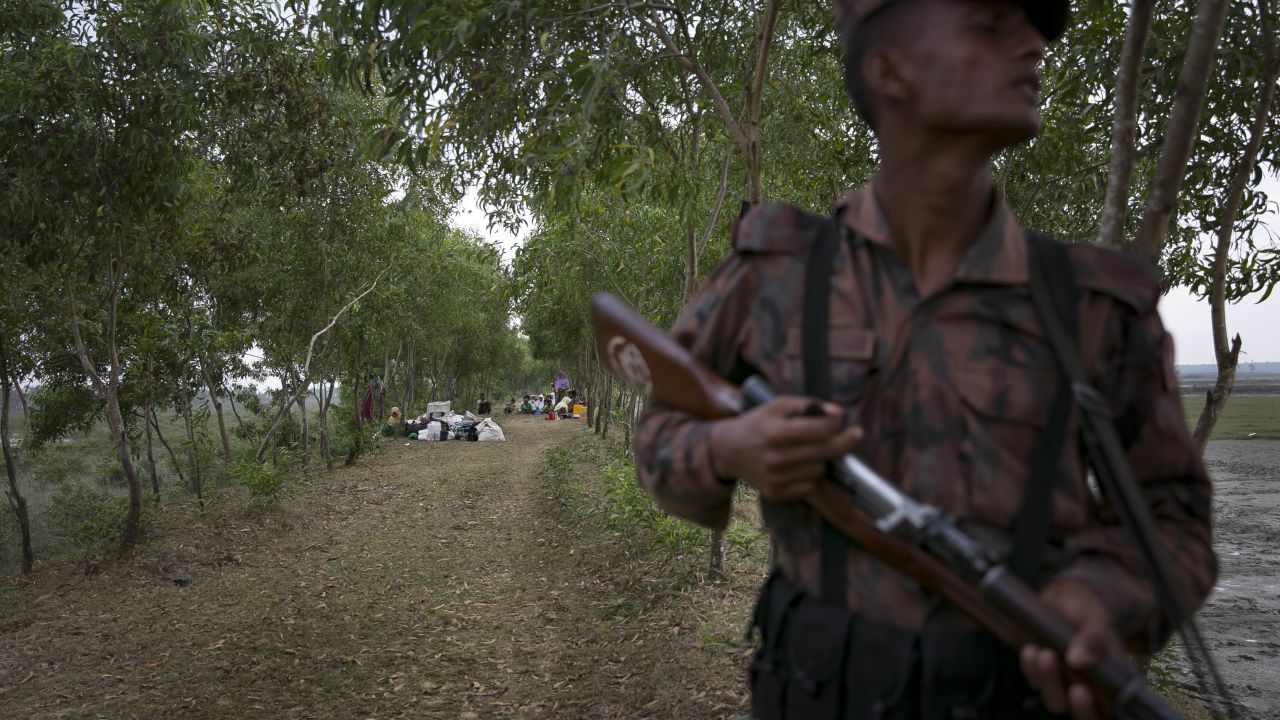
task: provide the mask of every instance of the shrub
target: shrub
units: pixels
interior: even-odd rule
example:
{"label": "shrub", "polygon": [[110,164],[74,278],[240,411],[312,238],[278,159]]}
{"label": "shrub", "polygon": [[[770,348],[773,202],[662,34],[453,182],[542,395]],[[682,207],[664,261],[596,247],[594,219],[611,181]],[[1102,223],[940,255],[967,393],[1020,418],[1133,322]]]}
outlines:
{"label": "shrub", "polygon": [[334,404],[330,409],[329,419],[333,458],[344,458],[344,465],[352,465],[360,457],[375,451],[380,447],[384,440],[381,428],[370,430],[375,426],[368,426],[358,422],[349,406]]}
{"label": "shrub", "polygon": [[[82,560],[88,563],[117,556],[122,546],[128,513],[128,498],[108,492],[88,489],[79,485],[63,484],[52,498],[51,516],[55,525],[55,531],[70,539]],[[140,520],[140,529],[144,534],[152,519],[150,505],[144,503]]]}
{"label": "shrub", "polygon": [[605,483],[605,502],[610,523],[619,531],[629,531],[639,528],[651,529],[655,534],[655,544],[670,554],[677,555],[696,548],[708,547],[708,534],[693,524],[670,515],[660,509],[651,497],[641,489],[636,481],[633,462],[629,459],[619,459],[607,465],[603,472]]}
{"label": "shrub", "polygon": [[0,505],[0,574],[16,573],[20,569],[21,564],[20,527],[16,517],[10,508],[6,505]]}
{"label": "shrub", "polygon": [[109,488],[122,489],[127,488],[128,484],[122,465],[117,457],[111,456],[101,464],[97,468],[102,487]]}
{"label": "shrub", "polygon": [[252,459],[246,459],[239,462],[231,471],[231,476],[249,491],[252,504],[259,507],[267,507],[275,504],[281,499],[287,488],[285,472],[269,463],[260,464]]}
{"label": "shrub", "polygon": [[32,487],[49,488],[58,487],[69,480],[78,479],[86,470],[86,452],[81,443],[72,444],[52,443],[28,455],[24,455],[23,468],[30,478]]}

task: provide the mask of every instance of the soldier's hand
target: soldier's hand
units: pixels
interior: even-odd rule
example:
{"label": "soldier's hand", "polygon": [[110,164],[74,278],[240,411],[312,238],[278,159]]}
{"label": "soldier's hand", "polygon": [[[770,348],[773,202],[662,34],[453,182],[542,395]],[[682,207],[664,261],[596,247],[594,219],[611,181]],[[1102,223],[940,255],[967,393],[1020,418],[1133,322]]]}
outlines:
{"label": "soldier's hand", "polygon": [[1093,720],[1106,716],[1097,698],[1090,686],[1067,677],[1067,669],[1079,673],[1100,661],[1121,646],[1113,629],[1111,616],[1093,593],[1081,585],[1065,581],[1051,584],[1041,593],[1042,600],[1059,611],[1076,625],[1077,631],[1063,658],[1054,650],[1029,644],[1023,647],[1020,654],[1021,668],[1030,685],[1040,693],[1047,709],[1056,714],[1069,713],[1074,720]]}
{"label": "soldier's hand", "polygon": [[[861,428],[856,426],[843,427],[843,409],[832,403],[819,403],[809,398],[794,396],[781,396],[740,416],[713,423],[710,441],[713,462],[719,475],[728,478],[738,478],[757,488],[764,498],[775,501],[797,500],[812,491],[817,481],[823,477],[827,462],[851,450],[862,437]],[[804,414],[815,407],[820,408],[820,414]]]}

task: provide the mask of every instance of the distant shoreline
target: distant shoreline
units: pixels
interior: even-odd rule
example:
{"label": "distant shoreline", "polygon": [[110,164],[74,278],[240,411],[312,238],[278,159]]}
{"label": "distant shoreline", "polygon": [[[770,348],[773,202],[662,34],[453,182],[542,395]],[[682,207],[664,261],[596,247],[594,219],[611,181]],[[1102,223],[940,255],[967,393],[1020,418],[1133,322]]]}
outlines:
{"label": "distant shoreline", "polygon": [[[1237,369],[1237,375],[1254,374],[1273,374],[1280,375],[1280,361],[1269,361],[1265,362],[1242,362]],[[1218,367],[1214,364],[1185,364],[1174,367],[1180,377],[1203,375],[1209,375],[1216,376]]]}

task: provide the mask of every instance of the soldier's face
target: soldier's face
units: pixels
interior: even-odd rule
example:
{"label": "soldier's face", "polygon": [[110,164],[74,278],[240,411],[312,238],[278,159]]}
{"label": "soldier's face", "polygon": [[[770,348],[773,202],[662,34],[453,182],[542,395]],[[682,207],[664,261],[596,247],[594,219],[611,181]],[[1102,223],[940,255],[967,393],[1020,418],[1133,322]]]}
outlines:
{"label": "soldier's face", "polygon": [[1044,55],[1046,40],[1028,19],[1021,7],[1013,2],[980,0],[920,0],[917,17],[921,18],[919,33],[913,40],[903,68],[920,124],[934,129],[989,137],[994,145],[1003,147],[1023,142],[1035,136],[1040,127],[1039,104],[1040,80],[1038,66]]}

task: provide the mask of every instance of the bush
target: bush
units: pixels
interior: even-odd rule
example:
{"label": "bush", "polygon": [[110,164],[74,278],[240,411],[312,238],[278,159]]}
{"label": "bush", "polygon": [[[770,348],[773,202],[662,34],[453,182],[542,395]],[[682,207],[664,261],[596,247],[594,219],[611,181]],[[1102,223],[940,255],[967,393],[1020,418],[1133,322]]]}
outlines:
{"label": "bush", "polygon": [[708,534],[696,525],[670,515],[660,509],[651,497],[636,482],[633,462],[629,459],[619,459],[609,464],[603,471],[605,483],[605,503],[610,523],[619,531],[630,531],[640,527],[655,531],[655,544],[670,554],[677,555],[693,549],[708,547]]}
{"label": "bush", "polygon": [[343,458],[344,464],[350,466],[360,457],[378,449],[384,440],[382,429],[375,426],[358,423],[350,407],[335,403],[330,409],[329,424],[333,458]]}
{"label": "bush", "polygon": [[[55,531],[72,541],[82,560],[91,562],[117,556],[122,546],[128,515],[128,498],[98,490],[91,490],[77,485],[63,484],[52,498],[50,513],[55,525]],[[152,519],[150,506],[144,503],[140,520],[140,530],[144,534]]]}
{"label": "bush", "polygon": [[73,444],[53,443],[36,451],[24,456],[23,469],[29,476],[32,487],[47,488],[55,488],[70,480],[78,480],[86,471],[86,455],[89,454],[83,446],[83,441]]}
{"label": "bush", "polygon": [[15,515],[7,505],[0,505],[0,575],[15,573],[21,569],[21,554],[20,527]]}
{"label": "bush", "polygon": [[104,488],[127,489],[128,483],[122,465],[117,457],[111,456],[101,464],[97,468],[101,484]]}
{"label": "bush", "polygon": [[259,507],[268,507],[277,503],[283,496],[287,489],[286,476],[285,472],[267,463],[260,464],[252,459],[246,459],[239,462],[231,471],[231,477],[249,491],[252,504]]}
{"label": "bush", "polygon": [[[77,529],[75,535],[77,543],[86,561],[117,556],[122,546],[128,517],[129,503],[127,498],[112,496],[95,510]],[[144,532],[149,523],[148,507],[144,503],[142,520],[140,524]]]}

